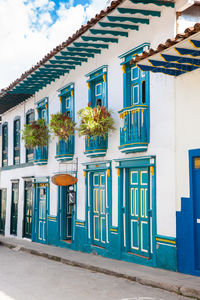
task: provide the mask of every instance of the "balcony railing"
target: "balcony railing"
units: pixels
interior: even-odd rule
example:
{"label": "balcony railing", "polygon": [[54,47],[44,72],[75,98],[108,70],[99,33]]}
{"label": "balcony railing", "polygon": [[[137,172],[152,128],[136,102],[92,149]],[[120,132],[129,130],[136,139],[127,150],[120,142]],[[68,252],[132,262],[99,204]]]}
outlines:
{"label": "balcony railing", "polygon": [[135,152],[139,152],[146,151],[148,146],[149,139],[148,128],[149,121],[148,120],[148,106],[146,105],[135,105],[133,106],[119,111],[120,116],[124,121],[124,125],[120,130],[120,144],[119,149],[123,152],[128,153]]}
{"label": "balcony railing", "polygon": [[95,136],[97,137],[89,136],[85,138],[85,155],[88,157],[99,157],[104,156],[106,155],[107,147],[107,137],[103,137]]}
{"label": "balcony railing", "polygon": [[38,147],[34,149],[34,164],[37,165],[46,165],[48,160],[48,146],[41,146],[43,147]]}
{"label": "balcony railing", "polygon": [[56,156],[55,158],[59,161],[66,161],[71,160],[73,159],[74,151],[74,135],[73,135],[69,137],[67,141],[61,140],[56,144]]}

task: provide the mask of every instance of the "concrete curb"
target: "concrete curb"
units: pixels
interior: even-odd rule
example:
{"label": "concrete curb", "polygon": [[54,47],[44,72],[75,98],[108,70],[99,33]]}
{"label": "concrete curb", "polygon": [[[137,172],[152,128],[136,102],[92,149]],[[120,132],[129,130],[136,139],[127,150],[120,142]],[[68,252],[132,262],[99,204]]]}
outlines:
{"label": "concrete curb", "polygon": [[153,280],[147,279],[137,276],[128,275],[124,273],[113,271],[109,269],[103,268],[93,265],[87,264],[53,255],[41,251],[28,248],[7,242],[0,241],[0,244],[4,246],[14,250],[17,247],[17,251],[21,251],[45,258],[68,265],[85,269],[95,272],[102,273],[108,275],[126,279],[132,281],[136,282],[140,284],[156,288],[158,288],[181,295],[186,297],[190,297],[198,299],[200,299],[200,289],[195,289],[188,286],[181,286],[174,284],[169,284],[169,283],[157,280]]}

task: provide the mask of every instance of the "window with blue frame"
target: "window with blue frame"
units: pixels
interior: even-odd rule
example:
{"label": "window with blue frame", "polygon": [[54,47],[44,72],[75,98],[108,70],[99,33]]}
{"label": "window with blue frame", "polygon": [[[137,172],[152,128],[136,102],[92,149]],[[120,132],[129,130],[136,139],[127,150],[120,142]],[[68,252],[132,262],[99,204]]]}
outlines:
{"label": "window with blue frame", "polygon": [[48,124],[49,119],[48,118],[48,98],[45,98],[35,104],[37,105],[38,119],[44,119],[46,124]]}
{"label": "window with blue frame", "polygon": [[58,91],[60,91],[59,95],[61,104],[61,113],[65,113],[65,114],[73,119],[74,119],[74,84],[70,84]]}
{"label": "window with blue frame", "polygon": [[8,165],[8,124],[7,122],[2,125],[2,167],[4,167]]}
{"label": "window with blue frame", "polygon": [[88,82],[89,97],[88,102],[89,103],[91,107],[100,106],[108,106],[107,91],[107,66],[103,66],[93,71],[86,75],[86,77],[89,77]]}
{"label": "window with blue frame", "polygon": [[20,164],[20,118],[18,117],[16,117],[14,121],[13,130],[13,135],[14,157],[13,161],[14,165],[19,164]]}
{"label": "window with blue frame", "polygon": [[[29,124],[34,121],[35,117],[35,114],[33,109],[30,109],[26,114],[26,124]],[[26,162],[32,162],[33,160],[33,151],[34,153],[33,149],[27,148],[26,149]]]}
{"label": "window with blue frame", "polygon": [[119,112],[121,117],[124,121],[124,125],[121,129],[120,134],[120,150],[125,153],[146,151],[149,142],[150,136],[150,110],[149,112],[150,104],[149,79],[149,72],[144,72],[139,69],[137,65],[131,64],[131,59],[136,55],[140,54],[149,47],[149,43],[145,43],[140,46],[120,56],[123,61],[121,64],[123,73],[123,109]]}

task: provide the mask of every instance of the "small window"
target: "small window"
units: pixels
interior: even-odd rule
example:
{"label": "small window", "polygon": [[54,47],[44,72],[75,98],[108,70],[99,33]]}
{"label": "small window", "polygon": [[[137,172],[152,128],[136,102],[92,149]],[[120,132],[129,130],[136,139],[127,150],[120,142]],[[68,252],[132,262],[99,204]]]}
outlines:
{"label": "small window", "polygon": [[65,101],[65,105],[66,109],[70,109],[70,105],[71,99],[70,97],[67,97]]}
{"label": "small window", "polygon": [[138,104],[139,102],[139,85],[133,85],[132,88],[132,105]]}
{"label": "small window", "polygon": [[132,68],[131,69],[131,80],[135,80],[139,78],[139,71],[138,67],[134,67]]}
{"label": "small window", "polygon": [[95,90],[95,96],[100,96],[102,93],[102,83],[98,83],[97,85],[96,83]]}
{"label": "small window", "polygon": [[8,125],[6,124],[5,123],[2,127],[2,167],[3,167],[8,165]]}

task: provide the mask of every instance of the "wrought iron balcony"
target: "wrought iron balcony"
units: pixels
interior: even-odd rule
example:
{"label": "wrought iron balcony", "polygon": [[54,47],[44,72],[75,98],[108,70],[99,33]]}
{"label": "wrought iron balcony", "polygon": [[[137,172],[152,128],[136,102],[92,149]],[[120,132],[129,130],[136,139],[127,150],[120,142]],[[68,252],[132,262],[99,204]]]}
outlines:
{"label": "wrought iron balcony", "polygon": [[40,147],[36,147],[34,150],[34,164],[37,165],[46,165],[48,160],[48,146],[44,146]]}
{"label": "wrought iron balcony", "polygon": [[105,138],[101,136],[95,136],[97,137],[89,136],[85,138],[85,155],[88,157],[99,157],[104,156],[106,155],[107,147],[107,137]]}
{"label": "wrought iron balcony", "polygon": [[134,106],[123,109],[119,111],[120,116],[124,121],[124,125],[120,130],[120,144],[119,149],[123,152],[125,153],[138,152],[146,151],[148,146],[149,138],[149,125],[148,127],[149,121],[148,106],[146,105],[134,105]]}
{"label": "wrought iron balcony", "polygon": [[56,144],[56,157],[57,161],[66,161],[71,160],[73,159],[74,151],[74,135],[73,135],[69,137],[67,141],[61,140]]}

